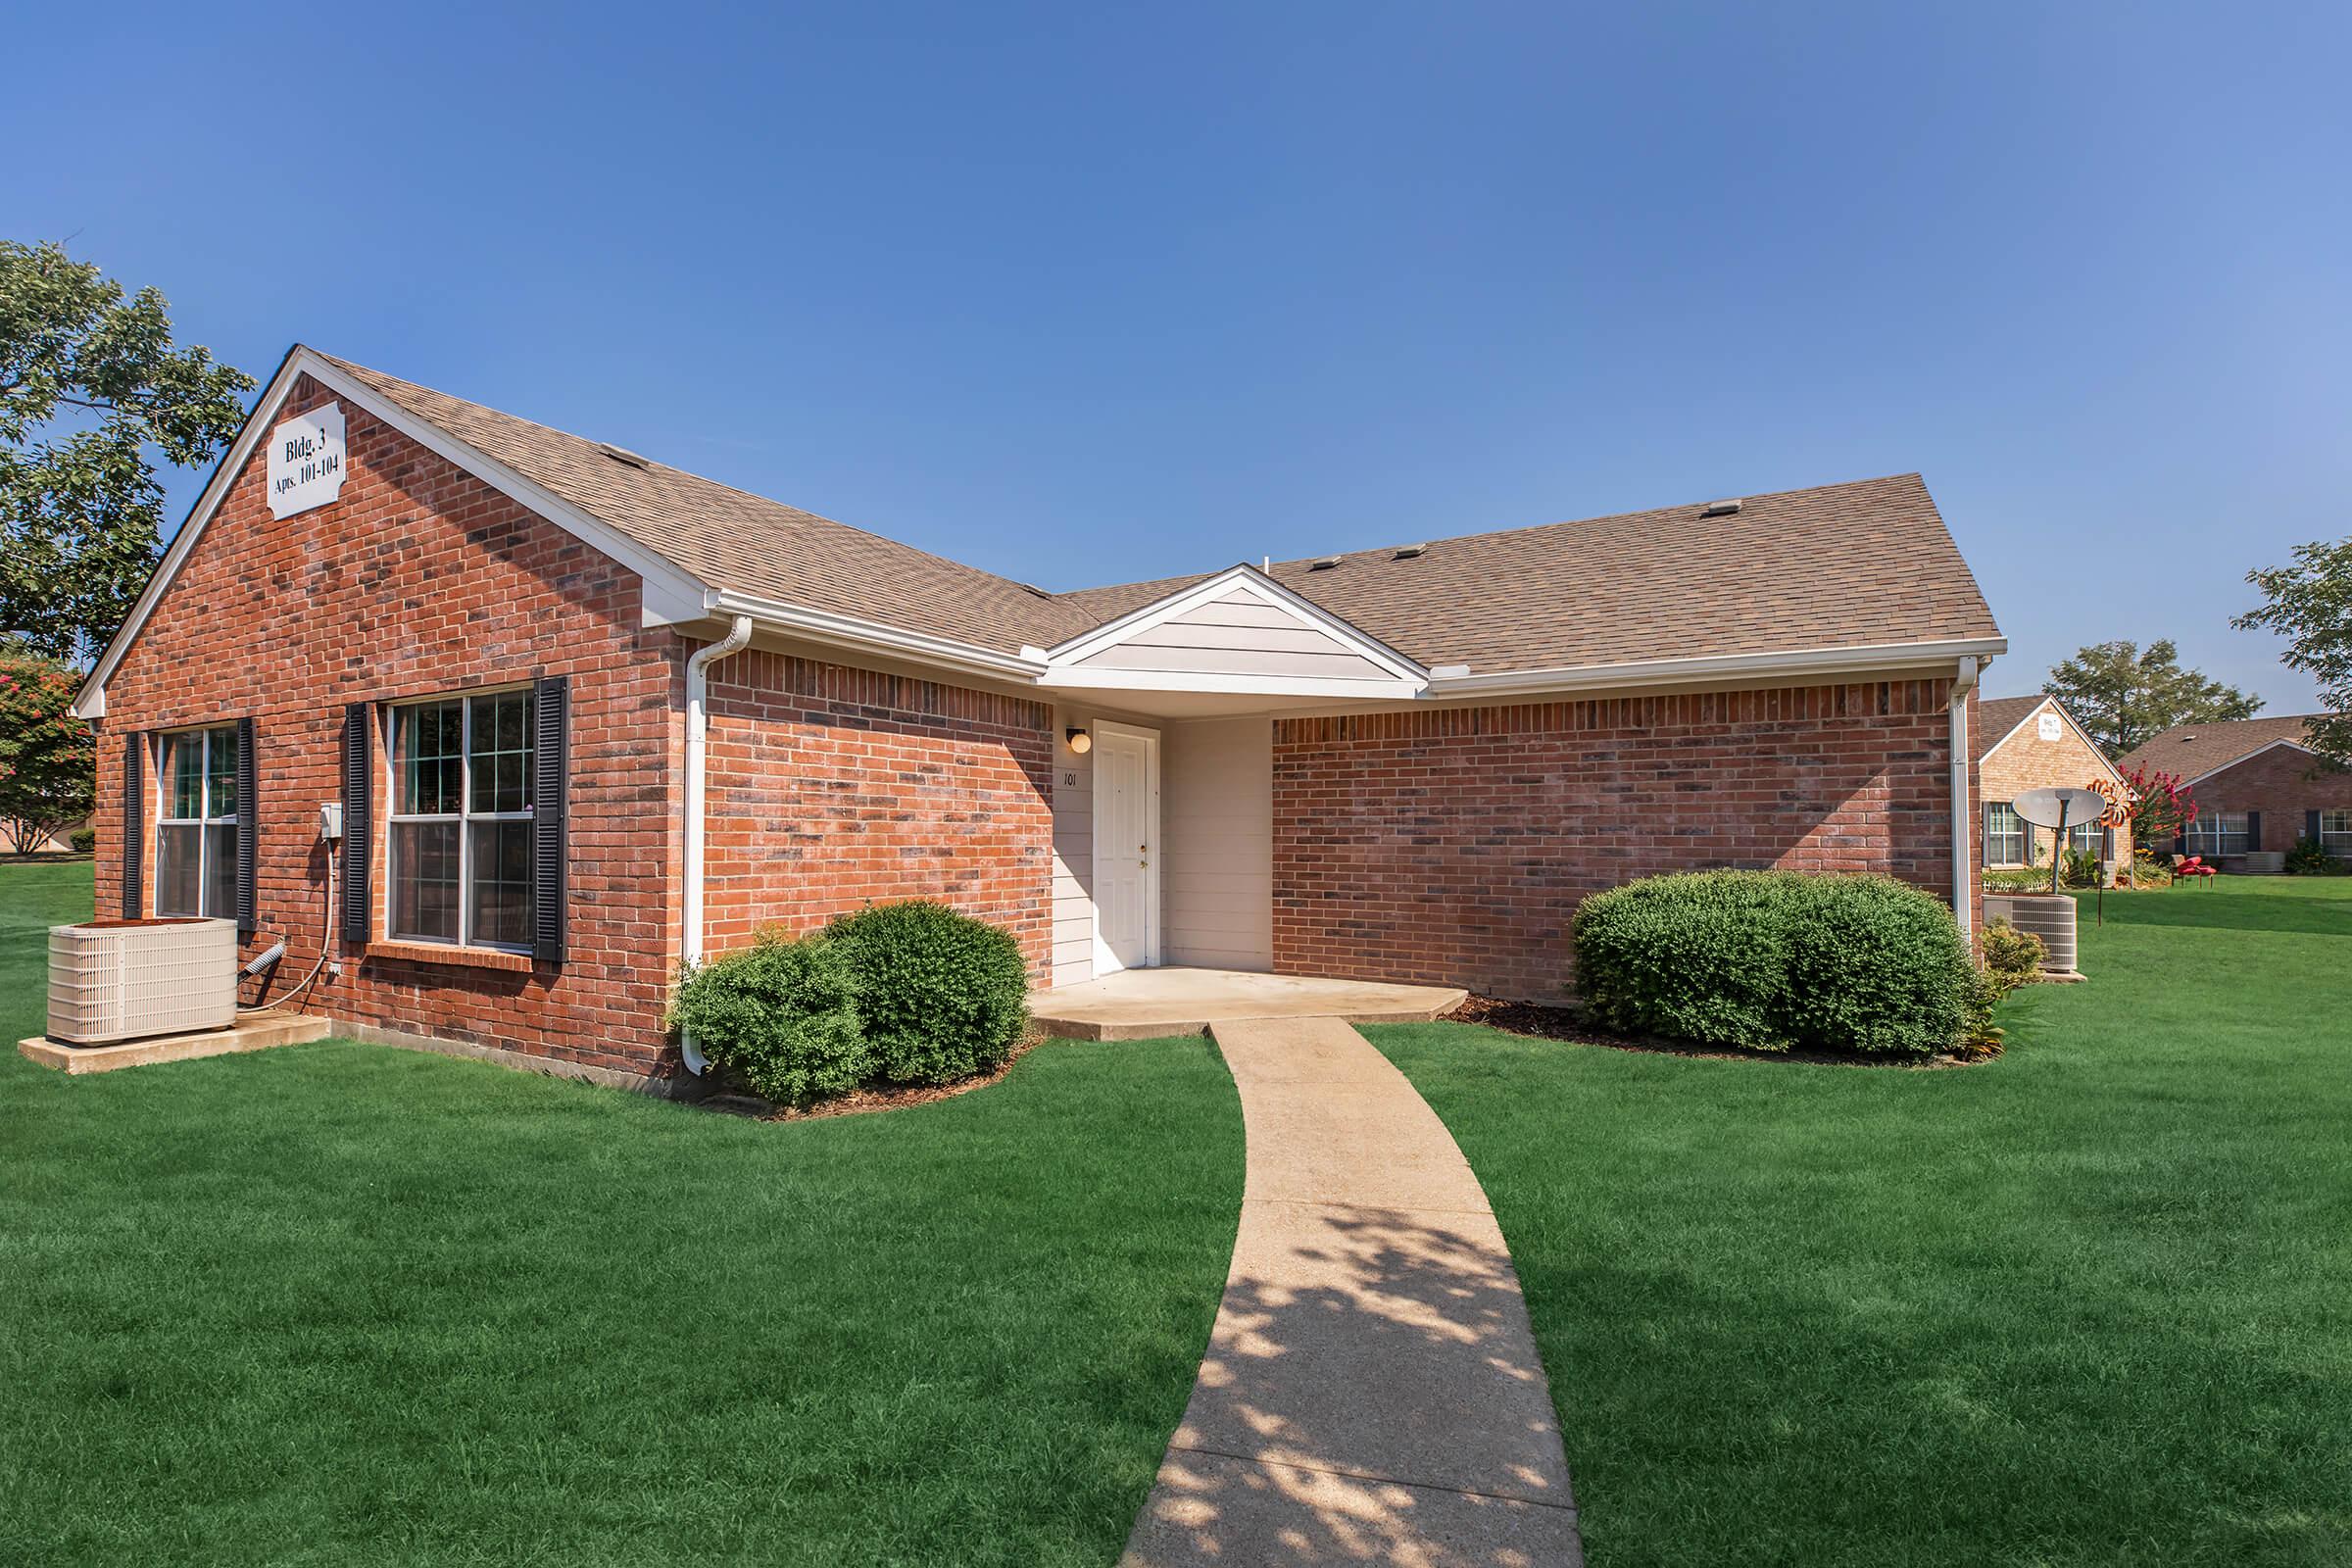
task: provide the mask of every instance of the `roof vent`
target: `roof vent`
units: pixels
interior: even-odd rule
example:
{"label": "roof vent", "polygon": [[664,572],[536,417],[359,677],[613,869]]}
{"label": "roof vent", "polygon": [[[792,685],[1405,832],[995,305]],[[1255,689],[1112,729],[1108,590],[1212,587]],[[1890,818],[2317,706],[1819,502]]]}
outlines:
{"label": "roof vent", "polygon": [[1702,510],[1701,516],[1705,519],[1739,514],[1741,511],[1743,503],[1741,499],[1727,499],[1708,503]]}
{"label": "roof vent", "polygon": [[1052,592],[1034,584],[1019,580],[1015,585],[1023,590],[1037,597],[1049,599],[1055,597]]}
{"label": "roof vent", "polygon": [[1427,541],[1398,547],[1395,550],[1393,560],[1408,560],[1417,558],[1425,554],[1429,547]]}
{"label": "roof vent", "polygon": [[650,467],[649,460],[633,451],[609,443],[599,443],[600,450],[608,457],[621,464],[643,470]]}
{"label": "roof vent", "polygon": [[1313,571],[1320,571],[1334,568],[1343,564],[1344,557],[1336,555],[1317,559],[1310,563],[1309,569]]}

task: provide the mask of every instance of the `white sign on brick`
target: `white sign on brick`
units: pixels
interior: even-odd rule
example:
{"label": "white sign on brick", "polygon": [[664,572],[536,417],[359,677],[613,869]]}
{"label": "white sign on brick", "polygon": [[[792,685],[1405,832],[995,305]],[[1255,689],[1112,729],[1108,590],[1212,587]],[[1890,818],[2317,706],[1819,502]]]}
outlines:
{"label": "white sign on brick", "polygon": [[268,470],[269,499],[273,517],[283,518],[337,500],[346,472],[346,418],[340,403],[329,403],[279,423],[270,434]]}
{"label": "white sign on brick", "polygon": [[2046,743],[2060,740],[2062,736],[2062,721],[2059,715],[2050,711],[2045,711],[2038,715],[2037,730],[2038,738]]}

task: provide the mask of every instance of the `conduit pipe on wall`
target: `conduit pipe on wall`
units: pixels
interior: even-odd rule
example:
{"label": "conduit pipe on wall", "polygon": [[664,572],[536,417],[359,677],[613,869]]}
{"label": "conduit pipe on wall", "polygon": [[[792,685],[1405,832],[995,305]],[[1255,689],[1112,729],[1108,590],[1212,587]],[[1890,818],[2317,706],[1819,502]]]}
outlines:
{"label": "conduit pipe on wall", "polygon": [[1973,865],[1973,817],[1970,781],[1972,760],[1967,700],[1977,681],[1981,662],[1974,656],[1960,657],[1949,700],[1951,763],[1950,776],[1954,914],[1962,936],[1969,937],[1973,934],[1974,874]]}
{"label": "conduit pipe on wall", "polygon": [[[684,818],[682,957],[687,966],[699,963],[705,955],[705,877],[708,673],[710,666],[746,648],[754,627],[750,615],[737,614],[726,637],[701,648],[688,659],[686,668],[686,736]],[[701,1076],[708,1064],[690,1033],[681,1035],[682,1057],[689,1072]]]}

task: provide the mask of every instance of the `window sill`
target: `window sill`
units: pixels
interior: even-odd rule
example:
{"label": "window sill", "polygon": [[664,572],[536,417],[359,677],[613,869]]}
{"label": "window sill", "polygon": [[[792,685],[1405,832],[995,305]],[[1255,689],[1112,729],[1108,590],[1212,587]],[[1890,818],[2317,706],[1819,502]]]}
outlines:
{"label": "window sill", "polygon": [[532,955],[492,949],[422,943],[404,943],[377,941],[368,944],[363,955],[363,961],[380,959],[528,973],[535,966]]}

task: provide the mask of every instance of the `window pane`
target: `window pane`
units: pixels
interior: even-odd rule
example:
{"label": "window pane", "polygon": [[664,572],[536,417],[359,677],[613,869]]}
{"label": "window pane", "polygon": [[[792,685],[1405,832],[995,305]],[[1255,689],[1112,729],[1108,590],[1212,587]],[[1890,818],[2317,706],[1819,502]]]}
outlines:
{"label": "window pane", "polygon": [[167,823],[158,828],[156,911],[158,915],[199,915],[199,828],[192,825],[180,826]]}
{"label": "window pane", "polygon": [[206,815],[215,818],[232,815],[236,808],[237,731],[233,726],[209,732],[208,765],[209,785]]}
{"label": "window pane", "polygon": [[528,787],[532,693],[516,692],[473,699],[470,810],[477,812],[520,811],[531,808]]}
{"label": "window pane", "polygon": [[236,828],[233,824],[203,827],[205,844],[204,890],[204,915],[232,919],[235,913]]}
{"label": "window pane", "polygon": [[456,943],[459,937],[460,840],[458,823],[392,823],[390,842],[391,890],[390,928],[394,939]]}
{"label": "window pane", "polygon": [[399,814],[455,814],[460,810],[461,752],[463,741],[463,703],[452,701],[404,707],[394,710],[393,759],[396,793],[394,811]]}
{"label": "window pane", "polygon": [[166,760],[162,770],[167,786],[163,812],[167,817],[193,820],[202,817],[204,773],[203,739],[199,733],[166,736]]}
{"label": "window pane", "polygon": [[477,944],[528,946],[531,939],[533,828],[529,821],[469,823],[471,838],[469,880],[471,941]]}

